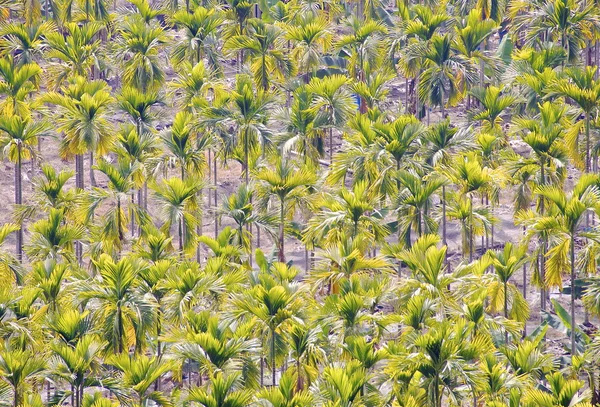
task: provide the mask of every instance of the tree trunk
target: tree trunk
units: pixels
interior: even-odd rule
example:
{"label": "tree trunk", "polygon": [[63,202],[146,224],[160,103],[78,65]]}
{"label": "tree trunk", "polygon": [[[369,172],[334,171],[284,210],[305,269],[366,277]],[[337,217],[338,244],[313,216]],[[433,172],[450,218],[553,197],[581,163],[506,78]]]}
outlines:
{"label": "tree trunk", "polygon": [[[96,185],[96,181],[95,179],[93,167],[94,163],[94,155],[93,151],[90,151],[89,155],[90,161],[90,185],[93,187],[97,186]],[[83,166],[83,161],[82,164]]]}
{"label": "tree trunk", "polygon": [[285,210],[283,198],[280,198],[280,214],[279,237],[279,261],[285,264],[284,242],[284,228],[285,214],[284,210]]}
{"label": "tree trunk", "polygon": [[[17,143],[17,161],[15,165],[15,181],[14,179],[15,187],[15,205],[22,205],[22,177],[21,172],[22,168],[21,157],[21,145]],[[16,255],[19,262],[23,261],[22,260],[22,255],[23,237],[22,224],[19,229],[16,233]]]}
{"label": "tree trunk", "polygon": [[571,353],[572,357],[577,356],[576,339],[576,332],[577,326],[576,322],[575,305],[575,278],[576,274],[575,265],[575,239],[573,233],[571,233],[570,262],[571,260],[571,296],[570,300],[571,314]]}

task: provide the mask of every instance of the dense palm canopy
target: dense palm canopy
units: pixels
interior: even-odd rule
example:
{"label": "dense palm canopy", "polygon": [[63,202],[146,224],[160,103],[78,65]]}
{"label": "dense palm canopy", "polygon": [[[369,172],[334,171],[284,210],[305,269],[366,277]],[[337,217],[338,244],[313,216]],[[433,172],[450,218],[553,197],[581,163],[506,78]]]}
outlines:
{"label": "dense palm canopy", "polygon": [[600,252],[600,79],[600,10],[592,0],[450,0],[446,1],[314,0],[0,0],[0,156],[5,164],[0,171],[0,380],[0,407],[484,407],[583,407],[600,405],[600,280],[597,275]]}

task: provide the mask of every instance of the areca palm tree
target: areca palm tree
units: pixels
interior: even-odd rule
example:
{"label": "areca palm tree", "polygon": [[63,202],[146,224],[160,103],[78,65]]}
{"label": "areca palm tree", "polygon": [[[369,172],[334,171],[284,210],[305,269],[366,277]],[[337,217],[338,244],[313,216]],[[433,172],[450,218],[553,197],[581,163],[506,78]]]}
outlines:
{"label": "areca palm tree", "polygon": [[119,161],[115,167],[102,159],[95,168],[104,174],[108,180],[108,190],[95,188],[82,199],[85,223],[89,222],[99,209],[104,205],[110,205],[109,209],[104,211],[102,217],[101,236],[103,244],[109,249],[115,247],[120,250],[125,238],[129,216],[134,217],[142,228],[149,221],[148,215],[141,205],[128,201],[128,195],[135,186],[134,177],[137,165],[126,161]]}
{"label": "areca palm tree", "polygon": [[[107,119],[108,107],[113,100],[106,82],[99,80],[89,81],[81,76],[76,76],[68,86],[62,89],[62,93],[50,92],[45,95],[43,100],[47,103],[58,106],[60,115],[56,119],[59,126],[58,130],[64,133],[64,137],[61,141],[60,155],[66,159],[75,155],[76,167],[76,188],[84,189],[84,169],[83,156],[86,152],[90,152],[90,164],[93,164],[93,158],[94,154],[104,155],[107,151],[112,142],[111,131],[111,125]],[[90,178],[92,185],[96,184],[91,169]]]}
{"label": "areca palm tree", "polygon": [[12,406],[15,407],[21,406],[25,397],[25,392],[29,383],[42,375],[45,367],[44,361],[39,357],[34,356],[31,351],[25,350],[11,350],[5,349],[0,354],[0,370],[4,382],[8,383],[12,391],[12,397],[13,399]]}
{"label": "areca palm tree", "polygon": [[14,55],[16,62],[20,65],[34,63],[42,54],[46,47],[44,41],[45,35],[53,30],[54,26],[52,22],[36,22],[28,24],[16,21],[3,25],[0,29],[0,55]]}
{"label": "areca palm tree", "polygon": [[25,117],[30,115],[30,110],[31,101],[28,100],[30,96],[37,88],[37,83],[42,70],[36,63],[30,63],[21,65],[17,65],[15,60],[9,56],[0,59],[0,93],[6,96],[5,100],[0,104],[0,108],[4,115],[18,115]]}
{"label": "areca palm tree", "polygon": [[[239,142],[243,149],[243,163],[246,186],[249,182],[250,160],[251,151],[256,148],[256,144],[260,139],[264,140],[268,138],[270,131],[266,125],[270,108],[273,102],[272,97],[266,92],[260,89],[255,92],[250,76],[237,74],[235,88],[229,97],[215,106],[206,108],[202,113],[202,120],[206,125],[224,127],[235,126],[235,137],[232,143],[235,147]],[[267,147],[263,141],[263,152]]]}
{"label": "areca palm tree", "polygon": [[[526,260],[527,246],[516,246],[507,241],[502,251],[489,252],[496,277],[494,282],[488,286],[490,300],[489,307],[492,312],[503,312],[505,318],[509,318],[522,322],[527,322],[529,315],[529,308],[528,304],[519,290],[510,280],[517,270],[523,265]],[[505,336],[506,342],[508,342],[508,336]]]}
{"label": "areca palm tree", "polygon": [[[546,285],[551,286],[557,286],[562,287],[562,272],[570,269],[571,289],[571,302],[570,306],[571,318],[571,352],[573,356],[577,354],[576,341],[576,329],[575,298],[576,294],[575,281],[577,273],[576,250],[576,239],[587,238],[587,244],[596,244],[598,240],[595,231],[580,230],[587,211],[595,210],[600,198],[600,193],[598,189],[599,180],[597,176],[589,174],[582,176],[573,188],[572,192],[568,194],[556,186],[545,185],[538,188],[539,194],[553,204],[548,215],[540,217],[536,222],[536,227],[545,229],[550,234],[550,249],[547,254],[548,260],[546,264]],[[590,264],[589,260],[584,257],[591,252],[587,250],[580,250],[580,256],[584,258],[579,260],[583,265]]]}
{"label": "areca palm tree", "polygon": [[363,236],[363,244],[367,245],[371,242],[378,242],[388,235],[389,231],[375,205],[377,197],[365,182],[357,182],[351,191],[341,188],[332,194],[326,194],[312,206],[319,210],[309,221],[303,239],[309,242],[319,242],[324,246],[336,245],[343,242],[348,238],[354,239]]}
{"label": "areca palm tree", "polygon": [[410,246],[410,239],[411,229],[413,226],[418,238],[424,233],[428,234],[437,231],[437,224],[427,211],[432,203],[432,197],[436,192],[445,182],[443,178],[432,175],[428,177],[423,177],[413,172],[405,171],[401,171],[397,174],[397,178],[400,185],[398,195],[395,199],[395,205],[397,209],[399,222],[398,231],[399,236],[404,236],[407,245]]}
{"label": "areca palm tree", "polygon": [[259,169],[254,177],[257,181],[256,192],[262,206],[267,207],[274,196],[278,199],[279,215],[278,258],[280,262],[285,263],[285,241],[286,219],[293,219],[296,206],[304,200],[308,194],[310,187],[315,183],[317,178],[315,173],[307,166],[298,168],[291,162],[287,159],[281,157],[277,157],[274,162],[272,168],[266,167]]}
{"label": "areca palm tree", "polygon": [[485,88],[476,88],[471,90],[471,95],[481,104],[481,108],[474,111],[471,120],[482,122],[482,130],[486,132],[497,133],[501,133],[502,115],[507,109],[519,101],[519,98],[505,92],[502,87],[489,86]]}
{"label": "areca palm tree", "polygon": [[156,304],[136,290],[136,286],[140,271],[143,265],[140,261],[129,256],[121,258],[118,262],[113,261],[108,255],[104,254],[95,262],[99,274],[91,279],[78,282],[76,289],[78,299],[84,303],[88,303],[94,319],[99,323],[99,330],[108,343],[111,350],[118,354],[127,352],[133,345],[139,353],[143,348],[146,332],[153,326],[156,315]]}
{"label": "areca palm tree", "polygon": [[225,21],[219,10],[211,9],[207,9],[201,6],[197,6],[192,13],[184,10],[180,10],[172,16],[172,20],[178,26],[183,28],[185,40],[175,47],[173,54],[174,63],[179,64],[188,59],[192,66],[202,62],[206,56],[208,61],[208,66],[215,70],[220,70],[220,63],[218,53],[218,48],[217,34],[221,25]]}
{"label": "areca palm tree", "polygon": [[512,2],[508,10],[508,14],[513,20],[512,29],[516,32],[525,30],[525,44],[529,45],[538,43],[541,38],[548,39],[558,42],[564,48],[571,63],[577,61],[581,55],[580,50],[584,47],[587,40],[598,30],[600,22],[594,12],[594,4],[588,1],[577,2],[573,0],[559,0],[554,2],[528,2],[518,1]]}
{"label": "areca palm tree", "polygon": [[168,36],[161,27],[149,27],[142,21],[132,18],[128,18],[120,29],[119,54],[123,61],[123,74],[122,79],[124,84],[131,86],[143,92],[154,90],[158,88],[164,81],[165,77],[159,58],[159,53],[163,45],[167,42]]}
{"label": "areca palm tree", "polygon": [[[556,95],[560,95],[568,98],[574,101],[579,107],[584,115],[583,124],[585,136],[585,171],[589,172],[592,166],[591,155],[591,150],[590,125],[591,117],[600,102],[600,81],[595,80],[595,71],[592,66],[584,68],[569,68],[565,70],[566,76],[564,79],[559,79],[555,83],[551,84],[549,96]],[[574,131],[578,134],[583,121],[579,121],[570,132]],[[579,145],[575,147],[579,150]]]}
{"label": "areca palm tree", "polygon": [[[15,205],[22,205],[22,161],[34,155],[33,145],[35,145],[38,137],[44,134],[49,128],[48,122],[36,121],[27,116],[23,117],[16,115],[4,115],[0,117],[0,145],[2,148],[2,155],[8,158],[15,163],[14,181],[15,193]],[[17,259],[22,260],[22,253],[23,235],[21,229],[17,230],[16,249]]]}
{"label": "areca palm tree", "polygon": [[293,283],[278,284],[271,276],[262,273],[259,284],[254,285],[248,292],[235,295],[231,298],[233,316],[252,316],[256,318],[263,324],[266,337],[264,343],[269,345],[270,366],[272,371],[272,385],[276,386],[276,360],[278,343],[285,327],[293,320],[300,311],[302,291]]}
{"label": "areca palm tree", "polygon": [[423,70],[419,79],[418,90],[419,98],[434,106],[441,107],[442,118],[445,118],[445,105],[454,106],[464,95],[465,82],[474,82],[475,69],[471,61],[452,50],[452,38],[447,34],[445,35],[434,35],[424,48],[416,49],[417,56],[423,59]]}
{"label": "areca palm tree", "polygon": [[91,22],[80,25],[73,22],[69,22],[63,26],[64,34],[60,32],[50,32],[45,35],[45,39],[50,48],[46,56],[52,60],[57,61],[50,66],[53,73],[51,77],[51,84],[54,89],[59,89],[70,78],[74,76],[80,76],[88,78],[92,68],[95,65],[101,40],[96,37],[102,28],[102,24],[95,22]]}
{"label": "areca palm tree", "polygon": [[327,123],[326,128],[329,128],[329,160],[331,164],[333,160],[333,129],[341,127],[345,122],[352,112],[354,108],[354,102],[347,86],[348,82],[347,78],[341,75],[333,75],[322,78],[313,78],[307,87],[315,96],[315,107],[319,111],[317,121],[323,121]]}
{"label": "areca palm tree", "polygon": [[148,391],[155,382],[160,380],[161,376],[175,367],[174,361],[162,359],[155,357],[149,357],[145,355],[137,355],[133,356],[125,353],[111,355],[107,362],[122,372],[121,378],[123,385],[130,388],[134,396],[134,402],[137,407],[142,407],[146,406],[151,402],[162,407],[168,407],[172,406],[171,400],[160,391]]}
{"label": "areca palm tree", "polygon": [[242,407],[248,404],[252,398],[252,392],[246,389],[240,387],[241,378],[238,372],[227,375],[218,372],[211,380],[210,390],[196,387],[191,390],[188,396],[188,400],[199,404],[204,407]]}
{"label": "areca palm tree", "polygon": [[278,44],[281,40],[283,36],[283,30],[276,26],[257,19],[250,19],[248,25],[246,34],[239,34],[230,38],[224,43],[223,50],[242,53],[245,57],[250,59],[250,68],[253,74],[256,86],[260,88],[265,92],[269,91],[273,77],[278,80],[288,77],[293,73],[293,66],[291,62],[283,52],[279,49]]}
{"label": "areca palm tree", "polygon": [[185,111],[177,112],[170,130],[163,137],[163,141],[167,148],[170,154],[172,154],[180,168],[181,174],[181,180],[185,180],[189,176],[196,176],[201,174],[206,164],[205,159],[204,148],[209,139],[206,137],[201,137],[195,127],[194,120],[194,115]]}
{"label": "areca palm tree", "polygon": [[303,75],[306,83],[309,83],[310,79],[320,62],[320,58],[324,50],[328,49],[331,44],[330,35],[327,22],[321,19],[306,18],[299,21],[299,25],[291,25],[287,27],[286,38],[294,44],[291,54],[292,59],[298,62],[298,68],[300,75]]}
{"label": "areca palm tree", "polygon": [[63,259],[69,262],[74,262],[73,251],[73,246],[75,242],[83,238],[85,234],[85,230],[82,226],[67,222],[64,211],[60,209],[51,209],[47,220],[43,219],[38,221],[31,226],[32,234],[30,244],[25,247],[25,251],[30,259],[35,260],[43,260],[48,259],[59,260]]}
{"label": "areca palm tree", "polygon": [[155,196],[159,202],[159,207],[164,223],[162,229],[164,233],[168,233],[172,226],[176,225],[178,231],[179,251],[183,255],[184,251],[192,251],[196,245],[196,237],[195,228],[197,224],[197,216],[199,208],[197,200],[197,195],[202,187],[202,181],[192,178],[182,180],[178,178],[170,178],[161,182],[163,183],[151,185],[151,187],[155,192]]}

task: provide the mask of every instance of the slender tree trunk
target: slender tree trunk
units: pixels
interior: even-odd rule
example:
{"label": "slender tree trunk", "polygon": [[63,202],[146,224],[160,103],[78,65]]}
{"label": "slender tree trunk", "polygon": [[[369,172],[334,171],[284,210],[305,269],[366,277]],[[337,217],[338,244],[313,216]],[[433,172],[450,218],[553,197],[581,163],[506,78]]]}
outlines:
{"label": "slender tree trunk", "polygon": [[469,261],[472,262],[473,260],[473,242],[474,238],[473,233],[473,201],[472,196],[468,199],[470,199],[470,213],[469,218],[470,216],[469,224],[470,222],[469,229]]}
{"label": "slender tree trunk", "polygon": [[[527,266],[525,262],[523,265],[523,286],[522,290],[524,299],[526,300],[527,298]],[[524,330],[523,335],[526,336],[527,334],[527,321],[525,321],[524,326]],[[527,234],[526,233],[526,227],[523,227],[523,235]]]}
{"label": "slender tree trunk", "polygon": [[284,243],[284,228],[285,214],[284,201],[281,197],[280,200],[280,214],[279,237],[279,261],[283,263],[285,263]]}
{"label": "slender tree trunk", "polygon": [[[504,289],[504,315],[505,319],[508,319],[508,281],[504,281],[503,283]],[[505,343],[508,344],[508,332],[505,328]]]}
{"label": "slender tree trunk", "polygon": [[274,326],[271,331],[272,333],[271,344],[271,348],[272,378],[272,386],[275,387],[276,385],[276,363],[275,346],[276,334]]}
{"label": "slender tree trunk", "polygon": [[571,236],[570,258],[571,264],[571,296],[570,300],[571,316],[571,353],[572,357],[577,356],[576,339],[576,333],[577,327],[575,309],[575,279],[576,275],[575,262],[575,237],[572,231]]}
{"label": "slender tree trunk", "polygon": [[[90,185],[93,187],[97,186],[96,185],[96,184],[93,167],[94,163],[94,155],[93,151],[90,151],[89,155],[90,161]],[[82,164],[83,166],[83,161]]]}
{"label": "slender tree trunk", "polygon": [[214,188],[214,214],[215,228],[214,226],[215,234],[215,238],[217,238],[218,234],[218,213],[217,204],[218,206],[217,199],[217,155],[215,151],[213,159],[213,166]]}
{"label": "slender tree trunk", "polygon": [[[15,165],[15,205],[22,205],[22,177],[21,172],[22,168],[21,155],[21,146],[20,142],[17,146],[17,161]],[[23,227],[21,224],[19,229],[16,233],[16,255],[19,262],[23,261],[22,260],[23,232],[22,229]]]}
{"label": "slender tree trunk", "polygon": [[329,128],[329,159],[330,165],[332,164],[333,146],[333,128]]}

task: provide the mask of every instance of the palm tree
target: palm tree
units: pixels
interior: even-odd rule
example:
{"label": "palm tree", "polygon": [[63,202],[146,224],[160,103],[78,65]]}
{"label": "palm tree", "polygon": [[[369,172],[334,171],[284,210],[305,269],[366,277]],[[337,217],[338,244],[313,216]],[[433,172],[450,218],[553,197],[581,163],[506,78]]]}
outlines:
{"label": "palm tree", "polygon": [[271,77],[281,80],[290,76],[293,72],[293,67],[291,62],[287,57],[280,49],[278,45],[283,36],[283,30],[277,26],[269,24],[257,19],[251,19],[248,23],[247,32],[244,34],[239,34],[227,39],[223,46],[224,52],[238,52],[250,59],[250,67],[253,74],[256,86],[266,92],[269,90],[272,81]]}
{"label": "palm tree", "polygon": [[45,366],[43,359],[36,355],[32,351],[24,350],[11,350],[5,349],[0,354],[0,372],[2,372],[2,380],[7,383],[11,387],[13,399],[12,406],[19,407],[23,403],[28,382],[42,376]]}
{"label": "palm tree", "polygon": [[72,396],[75,402],[73,406],[81,407],[84,395],[85,388],[94,383],[91,375],[100,370],[100,355],[107,343],[99,341],[92,335],[85,335],[77,341],[74,347],[63,342],[53,343],[51,346],[52,351],[55,355],[48,368],[52,376],[65,381],[71,385]]}
{"label": "palm tree", "polygon": [[502,120],[501,115],[510,107],[516,104],[520,100],[517,97],[506,93],[502,87],[489,86],[485,88],[475,88],[471,90],[470,94],[480,103],[481,107],[473,112],[471,119],[482,123],[482,132],[502,134]]}
{"label": "palm tree", "polygon": [[[489,309],[493,312],[503,312],[505,318],[510,318],[520,322],[527,322],[529,315],[529,306],[522,294],[518,289],[510,280],[517,270],[526,262],[527,246],[517,246],[507,241],[502,251],[497,251],[489,252],[491,261],[496,275],[492,284],[488,285],[489,295]],[[505,340],[508,344],[508,332],[506,332]]]}
{"label": "palm tree", "polygon": [[21,65],[17,65],[15,60],[9,56],[4,58],[0,59],[0,94],[5,95],[5,100],[0,104],[0,108],[4,115],[17,115],[25,117],[30,115],[30,107],[31,103],[28,99],[31,94],[37,90],[37,84],[42,70],[36,63],[30,63]]}
{"label": "palm tree", "polygon": [[[89,81],[81,76],[76,76],[68,86],[62,89],[62,93],[52,92],[45,94],[43,100],[47,103],[58,106],[60,115],[56,119],[59,126],[58,130],[64,133],[64,137],[61,141],[60,155],[66,159],[75,155],[76,167],[76,187],[84,190],[84,176],[83,155],[89,151],[90,155],[90,168],[93,163],[94,154],[104,155],[108,150],[112,142],[111,131],[111,126],[107,118],[107,110],[113,99],[110,94],[110,90],[105,82],[100,80]],[[90,179],[93,187],[95,183],[92,169],[90,169]]]}
{"label": "palm tree", "polygon": [[359,237],[365,246],[375,242],[380,242],[390,233],[375,205],[378,198],[365,182],[358,182],[353,186],[352,190],[348,190],[343,187],[330,194],[325,194],[310,205],[317,213],[309,220],[308,225],[304,232],[303,241],[308,242],[319,242],[324,246],[332,246],[342,243],[348,238],[353,240]]}
{"label": "palm tree", "polygon": [[291,51],[291,57],[294,61],[298,61],[298,68],[300,75],[303,75],[306,83],[309,83],[311,76],[314,76],[314,71],[320,63],[321,55],[331,46],[330,34],[327,21],[322,19],[310,18],[304,18],[300,20],[298,25],[291,25],[287,27],[286,38],[293,43],[293,47]]}
{"label": "palm tree", "polygon": [[122,372],[120,379],[122,383],[126,388],[130,388],[134,396],[134,405],[138,407],[146,406],[150,401],[162,407],[170,407],[172,404],[168,397],[159,391],[148,391],[155,382],[160,380],[161,376],[167,372],[175,368],[174,361],[162,359],[155,357],[149,357],[143,354],[133,355],[129,355],[124,352],[119,354],[115,354],[108,358],[107,363]]}
{"label": "palm tree", "polygon": [[100,160],[95,168],[104,174],[108,180],[108,189],[94,188],[86,195],[82,199],[85,223],[89,222],[100,208],[104,205],[108,205],[109,209],[103,210],[101,232],[102,244],[109,250],[113,247],[121,250],[125,238],[125,234],[130,215],[142,227],[149,222],[148,215],[140,204],[135,204],[128,199],[128,195],[135,186],[134,175],[137,171],[138,164],[132,164],[126,161],[119,161],[115,167],[104,160]]}
{"label": "palm tree", "polygon": [[69,22],[62,27],[63,32],[49,32],[45,35],[45,39],[50,48],[45,57],[58,62],[51,64],[50,68],[52,73],[50,83],[54,89],[58,89],[63,86],[64,82],[73,77],[80,76],[88,78],[92,68],[95,65],[98,54],[100,44],[100,40],[97,39],[97,35],[103,27],[99,22],[91,22],[80,25],[76,23]]}
{"label": "palm tree", "polygon": [[231,299],[232,312],[235,317],[249,316],[254,317],[262,323],[268,336],[264,342],[270,344],[270,362],[272,373],[272,385],[276,387],[276,348],[280,337],[294,315],[301,310],[301,292],[295,284],[291,283],[278,284],[271,276],[263,274],[259,284],[255,285],[245,293],[233,294]]}
{"label": "palm tree", "polygon": [[77,297],[82,303],[87,304],[98,324],[98,329],[109,344],[109,349],[118,354],[129,351],[131,346],[135,346],[137,353],[142,351],[147,331],[153,326],[156,315],[156,304],[147,297],[140,294],[136,289],[140,271],[143,265],[139,260],[126,256],[115,262],[107,255],[103,253],[95,263],[98,271],[97,276],[88,280],[79,281],[76,287]]}
{"label": "palm tree", "polygon": [[261,206],[268,207],[273,197],[277,197],[279,209],[279,219],[278,258],[280,262],[285,263],[285,250],[284,246],[285,242],[286,220],[293,219],[296,206],[302,202],[308,194],[310,187],[317,181],[317,176],[310,168],[305,166],[298,168],[289,160],[281,157],[276,157],[273,163],[258,170],[255,176],[257,182],[256,191]]}
{"label": "palm tree", "polygon": [[[218,105],[205,108],[201,115],[202,120],[206,125],[227,128],[234,125],[235,131],[235,137],[232,144],[236,146],[239,140],[243,147],[243,163],[246,186],[249,182],[250,160],[251,150],[255,150],[258,139],[268,139],[270,131],[266,125],[270,108],[273,101],[272,97],[266,92],[260,89],[255,92],[250,77],[246,75],[237,75],[235,89],[225,101]],[[261,149],[265,150],[267,146],[264,141]]]}
{"label": "palm tree", "polygon": [[45,22],[26,23],[14,22],[3,25],[0,29],[0,55],[13,55],[17,64],[22,65],[34,63],[36,59],[40,58],[46,47],[45,40],[45,35],[54,29],[54,24],[47,21]]}
{"label": "palm tree", "polygon": [[342,75],[333,75],[322,78],[312,78],[307,89],[315,95],[315,108],[319,111],[316,121],[320,122],[325,121],[329,130],[329,157],[330,165],[333,161],[333,128],[339,129],[346,121],[354,109],[355,103],[347,87],[348,79]]}
{"label": "palm tree", "polygon": [[451,36],[447,34],[441,35],[435,34],[428,42],[425,47],[416,50],[417,56],[423,59],[423,70],[420,75],[418,87],[419,98],[434,106],[440,106],[442,118],[445,118],[445,105],[453,106],[463,98],[465,83],[474,81],[475,69],[472,62],[462,55],[453,52]]}
{"label": "palm tree", "polygon": [[400,185],[397,197],[395,199],[394,205],[397,209],[398,217],[398,236],[404,236],[407,246],[410,246],[410,239],[411,229],[413,226],[419,238],[424,233],[428,234],[437,231],[437,222],[429,215],[428,210],[432,203],[432,197],[445,182],[443,178],[439,177],[434,174],[428,177],[423,177],[413,172],[405,171],[399,171],[397,175],[397,179]]}
{"label": "palm tree", "polygon": [[149,27],[142,21],[138,19],[127,18],[119,31],[121,35],[118,46],[119,46],[118,56],[123,62],[123,70],[122,79],[124,84],[135,88],[142,92],[151,91],[157,89],[164,81],[164,73],[159,60],[159,53],[163,44],[167,43],[168,37],[161,27]]}
{"label": "palm tree", "polygon": [[206,164],[203,148],[208,139],[200,137],[194,126],[194,116],[186,111],[177,112],[170,130],[163,137],[163,141],[166,146],[168,151],[172,154],[180,168],[181,173],[180,177],[183,181],[188,177],[194,177],[200,175]]}
{"label": "palm tree", "polygon": [[197,194],[201,190],[203,185],[200,180],[193,178],[182,180],[178,178],[170,178],[159,183],[150,186],[155,192],[155,196],[158,201],[160,212],[164,222],[162,229],[165,234],[168,234],[172,226],[176,225],[178,229],[179,250],[181,255],[185,252],[193,251],[196,245],[196,237],[195,228],[198,222],[197,217],[199,208],[197,200]]}
{"label": "palm tree", "polygon": [[538,43],[542,39],[559,43],[565,49],[569,63],[574,63],[579,59],[581,54],[580,50],[598,29],[600,23],[594,10],[594,3],[587,1],[577,2],[573,0],[559,0],[551,3],[514,1],[510,6],[508,13],[513,22],[511,29],[515,32],[525,32],[524,41],[526,45],[532,45]]}
{"label": "palm tree", "polygon": [[[583,121],[585,136],[585,171],[589,172],[591,168],[592,164],[590,153],[591,152],[590,123],[592,115],[600,102],[600,81],[596,81],[595,70],[592,66],[584,68],[567,68],[565,71],[566,77],[557,81],[550,85],[550,91],[548,96],[558,95],[563,96],[572,100],[578,105],[585,117]],[[578,133],[582,123],[580,121],[574,125],[573,131]],[[576,146],[577,151],[580,146]]]}
{"label": "palm tree", "polygon": [[[474,141],[469,129],[461,130],[451,125],[449,119],[433,124],[423,135],[423,150],[422,154],[424,159],[427,164],[435,168],[449,164],[455,155],[463,152],[474,146]],[[442,185],[442,193],[441,197],[442,211],[442,244],[446,245],[446,206],[447,202],[446,195],[446,185]]]}
{"label": "palm tree", "polygon": [[[0,118],[0,145],[3,149],[3,155],[15,163],[14,181],[15,193],[15,205],[22,205],[22,176],[21,172],[23,160],[34,156],[33,146],[37,143],[37,138],[42,135],[49,129],[49,123],[41,121],[35,121],[28,117],[23,117],[16,115],[2,115]],[[16,254],[19,261],[22,261],[22,252],[23,238],[22,229],[17,230],[16,249]]]}
{"label": "palm tree", "polygon": [[[578,239],[587,238],[587,244],[597,244],[598,242],[595,231],[587,231],[580,228],[588,211],[595,210],[600,198],[600,193],[598,189],[599,180],[597,175],[586,174],[581,176],[570,194],[565,193],[560,187],[549,185],[543,185],[538,188],[538,194],[553,204],[548,214],[539,218],[536,222],[536,227],[547,231],[550,237],[551,247],[547,254],[545,282],[548,286],[555,286],[562,287],[562,271],[570,269],[571,289],[571,353],[573,357],[577,354],[576,341],[576,326],[575,301],[576,291],[575,287],[577,263],[575,246]],[[590,259],[585,259],[586,255],[595,255],[584,249],[579,251],[581,259],[579,264],[588,264]]]}
{"label": "palm tree", "polygon": [[75,242],[82,239],[85,234],[85,230],[82,225],[77,225],[67,221],[64,210],[51,208],[47,219],[43,219],[38,221],[31,226],[31,235],[30,244],[25,247],[25,251],[28,257],[32,260],[43,260],[48,259],[59,260],[63,259],[70,263],[74,261],[73,252],[73,246]]}
{"label": "palm tree", "polygon": [[175,48],[173,52],[173,62],[180,65],[184,60],[188,60],[193,66],[202,62],[205,57],[207,57],[208,65],[216,71],[220,71],[219,53],[217,36],[218,30],[224,21],[224,19],[219,11],[198,6],[194,9],[193,13],[184,10],[180,10],[172,16],[172,21],[179,27],[183,28],[184,36],[185,40],[180,42]]}
{"label": "palm tree", "polygon": [[197,387],[190,390],[187,399],[204,407],[242,407],[247,405],[252,398],[253,394],[251,391],[240,386],[241,382],[241,378],[239,373],[233,373],[226,375],[220,372],[210,379],[210,390]]}

